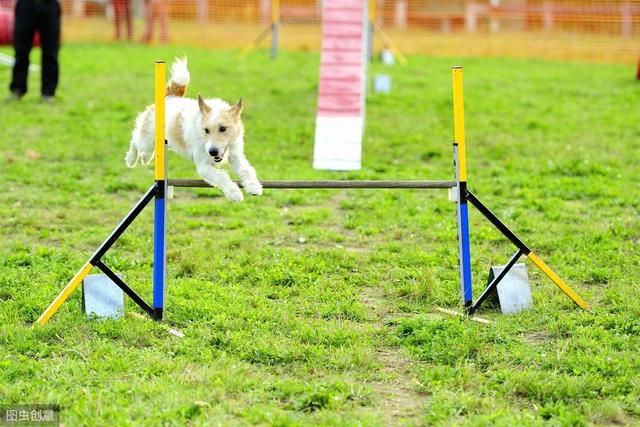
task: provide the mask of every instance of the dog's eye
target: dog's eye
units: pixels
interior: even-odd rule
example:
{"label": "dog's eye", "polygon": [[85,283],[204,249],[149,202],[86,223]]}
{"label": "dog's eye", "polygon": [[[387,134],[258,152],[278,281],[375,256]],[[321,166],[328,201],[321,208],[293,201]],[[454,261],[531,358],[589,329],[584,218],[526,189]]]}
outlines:
{"label": "dog's eye", "polygon": [[224,126],[220,126],[218,130],[220,131],[218,132],[224,133],[227,129],[228,128]]}
{"label": "dog's eye", "polygon": [[209,128],[204,128],[204,130],[205,134],[209,134],[210,132]]}

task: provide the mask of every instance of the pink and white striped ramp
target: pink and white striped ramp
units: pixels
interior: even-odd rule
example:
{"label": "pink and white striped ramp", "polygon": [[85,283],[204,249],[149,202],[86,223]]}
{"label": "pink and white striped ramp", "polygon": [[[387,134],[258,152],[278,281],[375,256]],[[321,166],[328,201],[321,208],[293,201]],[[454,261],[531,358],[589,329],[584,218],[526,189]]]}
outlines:
{"label": "pink and white striped ramp", "polygon": [[367,2],[362,0],[325,0],[322,21],[322,44],[319,88],[316,123],[313,168],[317,169],[340,170],[354,170],[361,168],[361,152],[365,113],[366,70],[367,64],[366,52],[367,36]]}

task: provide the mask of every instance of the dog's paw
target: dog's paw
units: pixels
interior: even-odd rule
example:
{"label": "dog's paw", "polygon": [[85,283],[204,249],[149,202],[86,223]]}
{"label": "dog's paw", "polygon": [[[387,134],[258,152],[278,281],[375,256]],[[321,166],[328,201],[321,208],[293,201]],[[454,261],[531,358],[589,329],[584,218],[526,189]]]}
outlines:
{"label": "dog's paw", "polygon": [[225,197],[229,200],[233,202],[242,202],[244,198],[243,194],[239,188],[237,187],[236,187],[231,190],[227,191],[225,191]]}
{"label": "dog's paw", "polygon": [[258,196],[263,194],[263,188],[261,183],[257,181],[253,181],[249,182],[243,183],[243,185],[246,190],[249,194],[254,196]]}

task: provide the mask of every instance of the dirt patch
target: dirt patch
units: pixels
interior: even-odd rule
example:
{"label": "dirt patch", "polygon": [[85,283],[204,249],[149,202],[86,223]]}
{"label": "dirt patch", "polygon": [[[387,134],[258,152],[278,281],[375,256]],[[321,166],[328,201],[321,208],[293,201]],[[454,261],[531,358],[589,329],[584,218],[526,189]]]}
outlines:
{"label": "dirt patch", "polygon": [[[418,413],[425,400],[425,396],[420,394],[416,389],[417,382],[415,373],[413,359],[401,348],[382,346],[377,349],[376,358],[381,367],[376,380],[369,383],[375,391],[379,399],[379,406],[383,414],[385,425],[413,424]],[[362,303],[375,315],[374,325],[382,332],[393,319],[407,316],[407,314],[395,311],[389,300],[379,288],[367,287],[362,290],[360,298]]]}
{"label": "dirt patch", "polygon": [[524,342],[528,344],[540,344],[548,342],[553,340],[553,337],[549,333],[541,331],[537,331],[535,332],[531,332],[525,333],[521,335]]}

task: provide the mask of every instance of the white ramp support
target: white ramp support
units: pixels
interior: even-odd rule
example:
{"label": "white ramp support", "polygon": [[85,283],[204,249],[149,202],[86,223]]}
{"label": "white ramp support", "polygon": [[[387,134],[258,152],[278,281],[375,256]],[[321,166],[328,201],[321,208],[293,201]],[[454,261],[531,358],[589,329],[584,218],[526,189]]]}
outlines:
{"label": "white ramp support", "polygon": [[356,170],[361,168],[362,139],[364,130],[367,56],[367,2],[360,0],[324,0],[322,46],[313,165],[314,169],[337,170]]}
{"label": "white ramp support", "polygon": [[122,290],[104,274],[88,275],[83,281],[83,291],[82,295],[83,307],[88,316],[93,315],[102,318],[118,318],[124,316],[124,295]]}
{"label": "white ramp support", "polygon": [[[493,295],[493,301],[497,301],[503,314],[513,314],[525,310],[533,308],[533,300],[527,272],[527,268],[525,264],[517,263],[510,268],[505,276],[498,284]],[[503,265],[491,267],[489,275],[488,282],[490,283],[507,267]]]}

